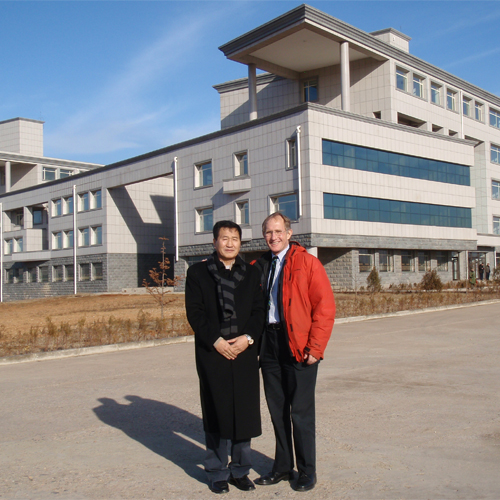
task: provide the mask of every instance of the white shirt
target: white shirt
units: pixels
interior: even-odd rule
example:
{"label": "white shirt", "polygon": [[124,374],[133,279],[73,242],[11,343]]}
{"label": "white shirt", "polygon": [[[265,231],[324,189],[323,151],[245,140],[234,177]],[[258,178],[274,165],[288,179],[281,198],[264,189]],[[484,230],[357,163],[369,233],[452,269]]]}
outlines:
{"label": "white shirt", "polygon": [[[277,259],[275,272],[272,284],[268,282],[268,290],[271,289],[270,298],[270,303],[268,315],[268,324],[281,322],[280,321],[278,302],[279,277],[281,270],[283,261],[286,254],[289,248],[289,244],[286,248],[277,255]],[[273,258],[275,257],[273,254]]]}

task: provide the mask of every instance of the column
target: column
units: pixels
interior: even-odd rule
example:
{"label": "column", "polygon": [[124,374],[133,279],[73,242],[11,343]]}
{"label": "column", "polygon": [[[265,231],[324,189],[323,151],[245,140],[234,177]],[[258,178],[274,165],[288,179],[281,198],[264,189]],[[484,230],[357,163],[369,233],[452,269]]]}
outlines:
{"label": "column", "polygon": [[248,72],[249,94],[249,119],[253,120],[257,119],[257,94],[256,71],[256,64],[248,64]]}
{"label": "column", "polygon": [[5,162],[5,193],[10,192],[11,186],[11,163],[12,162],[9,161]]}
{"label": "column", "polygon": [[350,111],[350,77],[349,54],[349,42],[342,42],[340,45],[340,58],[341,80],[341,105],[343,111]]}

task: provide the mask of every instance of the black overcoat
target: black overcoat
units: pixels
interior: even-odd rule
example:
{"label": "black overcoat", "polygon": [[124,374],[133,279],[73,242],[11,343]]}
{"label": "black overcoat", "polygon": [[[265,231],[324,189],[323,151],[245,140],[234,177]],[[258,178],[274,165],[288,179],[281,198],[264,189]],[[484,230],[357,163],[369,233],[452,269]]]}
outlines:
{"label": "black overcoat", "polygon": [[[216,282],[209,272],[206,261],[190,266],[187,274],[185,294],[186,311],[188,320],[195,333],[195,345],[196,365],[199,378],[204,431],[214,433],[220,433],[222,438],[234,440],[248,439],[261,435],[258,351],[258,341],[263,330],[265,318],[265,303],[260,284],[260,276],[257,269],[247,263],[244,278],[239,283],[234,292],[238,333],[225,338],[228,340],[243,334],[249,335],[256,341],[233,360],[229,360],[217,352],[213,345],[221,335],[220,328],[222,313],[218,298]],[[233,268],[243,262],[238,256]]]}

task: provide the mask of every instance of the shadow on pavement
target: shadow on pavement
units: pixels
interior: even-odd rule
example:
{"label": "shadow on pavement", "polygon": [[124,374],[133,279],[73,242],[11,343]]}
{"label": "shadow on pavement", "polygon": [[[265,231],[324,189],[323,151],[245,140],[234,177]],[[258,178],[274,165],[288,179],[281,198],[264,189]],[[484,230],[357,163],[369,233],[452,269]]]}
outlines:
{"label": "shadow on pavement", "polygon": [[[197,416],[175,406],[159,401],[129,395],[124,397],[131,404],[121,404],[110,398],[98,398],[101,405],[92,409],[97,417],[106,424],[121,430],[131,438],[142,444],[154,452],[182,468],[186,474],[203,483],[208,482],[204,470],[197,464],[202,464],[205,454],[205,444],[202,420]],[[253,449],[254,463],[253,469],[260,474],[268,472],[272,467],[272,459]]]}

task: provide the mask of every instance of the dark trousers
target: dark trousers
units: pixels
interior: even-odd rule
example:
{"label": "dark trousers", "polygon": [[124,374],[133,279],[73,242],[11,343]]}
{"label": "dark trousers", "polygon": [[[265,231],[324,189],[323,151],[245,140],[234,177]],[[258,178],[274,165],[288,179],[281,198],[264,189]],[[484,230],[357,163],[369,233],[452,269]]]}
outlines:
{"label": "dark trousers", "polygon": [[266,398],[274,429],[276,440],[275,462],[273,468],[273,472],[286,472],[294,469],[294,446],[298,471],[310,475],[316,473],[315,418],[315,390],[318,368],[318,363],[311,365],[297,362],[291,355],[288,344],[288,339],[285,331],[266,328],[262,343],[260,361]]}
{"label": "dark trousers", "polygon": [[[251,465],[251,440],[230,440],[222,438],[218,433],[211,433],[205,432],[207,453],[204,463],[205,470],[211,483],[218,481],[228,480],[231,474],[234,478],[239,478],[249,473]],[[229,459],[228,448],[229,443],[231,447],[230,456],[231,454],[231,463],[228,464]]]}

